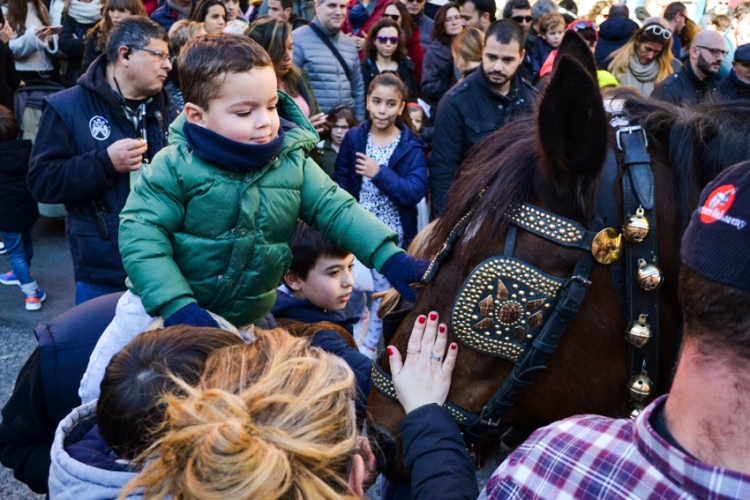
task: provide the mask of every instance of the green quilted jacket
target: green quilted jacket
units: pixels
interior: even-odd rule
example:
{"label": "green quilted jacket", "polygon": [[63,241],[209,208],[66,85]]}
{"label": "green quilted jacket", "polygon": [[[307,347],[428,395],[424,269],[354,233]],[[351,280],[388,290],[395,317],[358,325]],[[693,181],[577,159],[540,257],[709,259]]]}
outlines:
{"label": "green quilted jacket", "polygon": [[301,127],[286,131],[281,150],[276,158],[258,170],[243,174],[203,161],[192,153],[183,134],[186,117],[182,113],[170,127],[169,145],[157,154],[134,187],[121,214],[119,241],[129,289],[140,297],[148,314],[167,317],[191,302],[222,316],[237,326],[254,322],[269,312],[275,301],[277,286],[291,262],[291,252],[287,243],[299,218],[322,233],[324,238],[348,249],[367,266],[379,269],[391,257],[400,252],[397,235],[335,184],[306,154],[320,139],[292,99],[280,92],[279,114]]}

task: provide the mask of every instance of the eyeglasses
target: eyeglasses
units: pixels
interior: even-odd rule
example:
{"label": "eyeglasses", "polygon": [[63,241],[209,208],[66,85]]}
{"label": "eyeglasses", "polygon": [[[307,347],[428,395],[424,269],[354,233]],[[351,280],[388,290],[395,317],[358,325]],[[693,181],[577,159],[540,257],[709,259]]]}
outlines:
{"label": "eyeglasses", "polygon": [[512,20],[520,24],[520,23],[524,22],[528,23],[532,22],[533,18],[530,14],[525,16],[515,16],[511,17]]}
{"label": "eyeglasses", "polygon": [[696,45],[697,48],[707,50],[714,57],[720,57],[718,56],[725,57],[728,53],[728,51],[726,50],[719,49]]}
{"label": "eyeglasses", "polygon": [[380,44],[384,45],[389,42],[394,45],[398,44],[400,38],[397,36],[388,37],[386,36],[377,36],[376,39]]}
{"label": "eyeglasses", "polygon": [[351,128],[347,125],[334,125],[332,128],[332,130],[345,131],[350,129]]}
{"label": "eyeglasses", "polygon": [[131,50],[138,50],[146,52],[158,57],[163,62],[172,56],[167,52],[167,53],[150,49],[139,47],[127,47]]}
{"label": "eyeglasses", "polygon": [[656,36],[660,36],[666,40],[670,40],[672,36],[672,32],[669,30],[659,25],[650,25],[644,29],[644,33],[650,31]]}
{"label": "eyeglasses", "polygon": [[400,21],[400,14],[384,14],[383,17],[386,17],[390,18],[395,21],[398,22]]}

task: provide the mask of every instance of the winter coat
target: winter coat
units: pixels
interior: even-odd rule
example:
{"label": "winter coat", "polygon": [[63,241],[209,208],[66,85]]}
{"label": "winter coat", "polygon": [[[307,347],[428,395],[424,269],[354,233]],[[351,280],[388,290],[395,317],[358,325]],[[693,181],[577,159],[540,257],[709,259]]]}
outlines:
{"label": "winter coat", "polygon": [[601,24],[595,51],[595,57],[597,65],[600,69],[607,69],[607,60],[612,53],[626,44],[638,28],[638,24],[626,17],[617,16],[615,17],[610,17]]}
{"label": "winter coat", "polygon": [[[354,372],[358,388],[356,400],[357,411],[360,417],[364,417],[367,400],[371,389],[371,370],[373,361],[353,347],[349,346],[341,334],[333,330],[320,330],[313,337],[311,345],[322,349],[343,359]],[[271,311],[274,317],[280,321],[285,318],[308,324],[323,322],[331,322],[343,328],[352,334],[352,324],[357,322],[357,318],[347,319],[342,312],[335,312],[323,310],[307,300],[298,299],[285,291],[283,286],[277,296],[276,302]]]}
{"label": "winter coat", "polygon": [[[370,29],[375,23],[381,19],[390,0],[374,0],[376,2],[370,15],[366,22],[357,30],[356,35],[362,38],[365,38]],[[349,0],[347,3],[347,14],[346,19],[342,27],[342,32],[346,34],[354,34],[354,31],[350,23],[350,10],[362,2],[359,0]]]}
{"label": "winter coat", "polygon": [[[414,65],[411,60],[407,59],[399,62],[397,72],[401,80],[406,86],[409,93],[408,100],[414,103],[419,95],[415,79]],[[376,76],[380,74],[376,61],[370,58],[365,58],[361,67],[365,90],[368,91],[371,83]]]}
{"label": "winter coat", "polygon": [[9,232],[22,232],[32,227],[38,218],[38,205],[32,196],[27,184],[27,177],[32,144],[30,140],[11,140],[0,143],[0,231]]}
{"label": "winter coat", "polygon": [[428,159],[430,182],[432,214],[433,218],[442,214],[445,208],[447,194],[456,172],[471,148],[490,134],[519,117],[529,113],[538,95],[537,90],[526,80],[515,74],[507,96],[500,95],[491,88],[482,70],[478,68],[461,82],[452,88],[438,106],[435,122],[434,138],[441,138],[432,142],[432,150]]}
{"label": "winter coat", "polygon": [[422,76],[420,87],[422,99],[432,106],[436,106],[444,95],[456,81],[451,49],[451,45],[445,45],[437,40],[433,40],[427,50],[425,50],[425,56],[423,61]]}
{"label": "winter coat", "polygon": [[[88,72],[80,78],[77,86],[46,98],[37,136],[33,147],[29,173],[29,186],[36,200],[45,203],[64,203],[66,207],[66,229],[74,265],[76,281],[122,285],[126,277],[118,251],[117,238],[120,213],[130,192],[130,175],[116,172],[106,148],[122,138],[137,138],[139,134],[125,115],[121,105],[106,80],[107,55],[101,55],[91,66]],[[171,117],[168,94],[163,90],[153,96],[152,102],[147,105],[146,124],[148,139],[148,151],[145,158],[151,159],[166,143],[167,127]],[[104,241],[97,230],[96,220],[101,211],[110,239]]]}
{"label": "winter coat", "polygon": [[[427,146],[412,130],[397,121],[397,125],[402,132],[399,141],[391,156],[387,167],[382,167],[372,180],[373,184],[397,206],[402,225],[405,248],[417,233],[417,203],[427,194],[427,173],[424,152]],[[357,152],[365,153],[371,122],[368,120],[348,131],[342,143],[337,160],[333,179],[358,201],[363,177],[355,172]]]}
{"label": "winter coat", "polygon": [[740,81],[735,72],[734,69],[728,76],[719,82],[717,86],[722,100],[745,100],[750,99],[750,84]]}
{"label": "winter coat", "polygon": [[[414,77],[416,85],[416,90],[418,90],[421,82],[423,61],[424,57],[424,51],[421,43],[420,42],[420,28],[416,25],[411,38],[411,39],[407,41],[405,45],[408,53],[408,57],[413,64],[414,73]],[[419,97],[418,93],[410,95],[410,99],[414,101]]]}
{"label": "winter coat", "polygon": [[466,445],[455,421],[448,410],[436,404],[430,404],[419,407],[408,414],[399,422],[399,435],[402,441],[405,465],[411,472],[411,500],[476,500],[479,495],[474,463],[466,448]]}
{"label": "winter coat", "polygon": [[318,20],[313,21],[323,32],[328,34],[332,44],[336,47],[347,64],[351,75],[351,81],[347,79],[345,72],[337,59],[310,26],[305,26],[293,31],[294,53],[294,64],[299,68],[304,69],[309,73],[310,83],[321,108],[325,113],[338,104],[346,104],[352,107],[358,120],[363,120],[365,116],[365,90],[361,73],[359,56],[355,46],[347,36],[340,32],[332,35],[322,26]]}
{"label": "winter coat", "polygon": [[[18,36],[18,30],[13,26],[14,32],[13,37],[8,41],[8,45],[13,53],[17,71],[52,71],[54,68],[51,56],[58,52],[58,35],[53,35],[48,41],[42,42],[36,34],[36,30],[44,26],[30,0],[27,5],[28,9],[26,19],[24,23],[25,31],[22,35]],[[2,8],[2,12],[7,20],[8,14],[7,2]]]}
{"label": "winter coat", "polygon": [[21,78],[18,75],[15,68],[15,63],[13,54],[8,45],[0,41],[0,104],[14,111],[14,94],[21,82]]}
{"label": "winter coat", "polygon": [[311,151],[310,156],[321,168],[326,174],[332,177],[335,169],[335,164],[338,153],[333,147],[330,138],[319,143],[314,150]]}
{"label": "winter coat", "polygon": [[97,26],[86,39],[84,46],[84,53],[82,57],[80,72],[81,74],[85,74],[92,62],[102,54],[96,44],[96,40],[98,35],[99,29]]}
{"label": "winter coat", "polygon": [[[166,1],[152,13],[150,17],[164,28],[167,33],[175,22],[180,19],[179,13],[170,8]],[[193,0],[193,9],[197,2]]]}
{"label": "winter coat", "polygon": [[542,67],[550,54],[550,53],[556,49],[551,46],[540,36],[535,39],[532,50],[529,54],[534,74],[538,76]]}
{"label": "winter coat", "polygon": [[131,291],[140,297],[147,313],[153,316],[169,317],[179,309],[193,303],[222,316],[235,325],[250,324],[266,315],[276,301],[276,287],[292,261],[288,242],[300,218],[322,233],[326,239],[350,250],[367,266],[380,269],[389,258],[399,252],[396,235],[335,184],[306,154],[320,141],[312,126],[289,96],[279,91],[279,114],[296,125],[285,132],[281,150],[266,165],[243,174],[200,159],[189,147],[183,131],[186,119],[183,112],[170,127],[170,145],[159,153],[136,184],[121,215],[120,245]]}
{"label": "winter coat", "polygon": [[706,81],[700,80],[694,72],[690,62],[684,64],[680,71],[670,76],[655,87],[654,91],[651,95],[652,98],[674,104],[680,106],[690,106],[699,104],[705,102],[720,100],[720,97],[715,76],[709,75]]}
{"label": "winter coat", "polygon": [[67,57],[67,71],[64,78],[69,82],[68,86],[76,85],[75,83],[83,72],[81,69],[86,46],[87,39],[86,34],[98,23],[82,24],[66,13],[64,13],[61,21],[63,30],[59,38],[60,51]]}
{"label": "winter coat", "polygon": [[427,16],[423,11],[417,16],[412,16],[415,26],[418,26],[420,31],[420,41],[423,51],[426,52],[432,41],[432,32],[434,28],[434,20]]}
{"label": "winter coat", "polygon": [[117,303],[123,293],[115,293],[92,299],[36,327],[35,332],[39,344],[19,372],[12,395],[2,410],[2,422],[0,426],[0,460],[4,466],[13,469],[15,477],[26,484],[36,493],[46,493],[50,464],[50,451],[58,423],[82,402],[78,394],[79,382],[85,371],[91,354],[102,333],[114,317]]}
{"label": "winter coat", "polygon": [[[130,469],[127,465],[117,461],[111,450],[101,436],[96,425],[96,406],[99,400],[94,400],[73,410],[57,427],[51,453],[51,464],[49,480],[49,500],[109,500],[118,498],[123,487],[131,480],[137,476],[137,472]],[[126,496],[130,500],[141,499],[142,495],[137,493]]]}

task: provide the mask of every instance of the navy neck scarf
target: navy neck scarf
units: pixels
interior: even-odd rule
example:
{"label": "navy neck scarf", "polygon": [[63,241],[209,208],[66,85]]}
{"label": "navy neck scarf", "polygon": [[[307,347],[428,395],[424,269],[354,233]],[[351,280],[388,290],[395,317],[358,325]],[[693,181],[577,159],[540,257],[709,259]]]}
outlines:
{"label": "navy neck scarf", "polygon": [[268,143],[259,145],[253,144],[245,144],[234,141],[198,125],[186,122],[183,128],[183,132],[190,148],[201,159],[228,170],[244,173],[260,169],[275,157],[281,149],[284,137],[284,130],[280,127],[276,138]]}

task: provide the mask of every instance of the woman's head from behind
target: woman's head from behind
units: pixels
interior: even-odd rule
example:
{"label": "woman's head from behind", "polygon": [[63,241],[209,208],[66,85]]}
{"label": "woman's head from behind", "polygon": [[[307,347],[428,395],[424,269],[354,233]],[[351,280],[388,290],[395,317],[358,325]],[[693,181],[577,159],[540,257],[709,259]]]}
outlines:
{"label": "woman's head from behind", "polygon": [[432,38],[445,45],[449,45],[452,41],[464,28],[465,24],[462,18],[457,4],[453,2],[449,2],[440,7],[436,13],[434,19],[434,28],[432,34]]}
{"label": "woman's head from behind", "polygon": [[221,0],[203,0],[194,7],[189,20],[193,21],[202,22],[205,30],[208,35],[216,35],[223,32],[227,21],[227,10],[224,4]]}
{"label": "woman's head from behind", "polygon": [[345,474],[357,445],[357,433],[353,406],[354,376],[342,360],[317,348],[310,348],[307,340],[293,337],[281,330],[258,331],[255,344],[230,347],[214,353],[207,362],[205,371],[198,389],[185,387],[186,397],[168,397],[169,430],[144,458],[149,460],[141,475],[128,485],[125,492],[141,486],[145,488],[145,498],[169,496],[176,499],[340,498],[347,493]]}
{"label": "woman's head from behind", "polygon": [[170,29],[168,34],[170,51],[173,57],[177,57],[181,49],[187,42],[204,34],[205,34],[204,24],[196,21],[181,20],[177,20]]}
{"label": "woman's head from behind", "polygon": [[365,44],[365,56],[375,61],[379,55],[385,59],[391,59],[399,62],[405,60],[407,55],[403,33],[396,21],[386,17],[383,17],[370,28]]}
{"label": "woman's head from behind", "polygon": [[248,28],[244,34],[256,42],[268,52],[274,66],[277,78],[284,79],[290,71],[294,69],[293,60],[293,45],[291,33],[292,29],[290,24],[284,21],[268,16],[264,16],[254,21]]}
{"label": "woman's head from behind", "polygon": [[469,72],[480,65],[482,61],[482,52],[484,44],[484,33],[480,30],[476,28],[469,28],[456,37],[452,45],[452,53],[455,67],[464,77]]}

